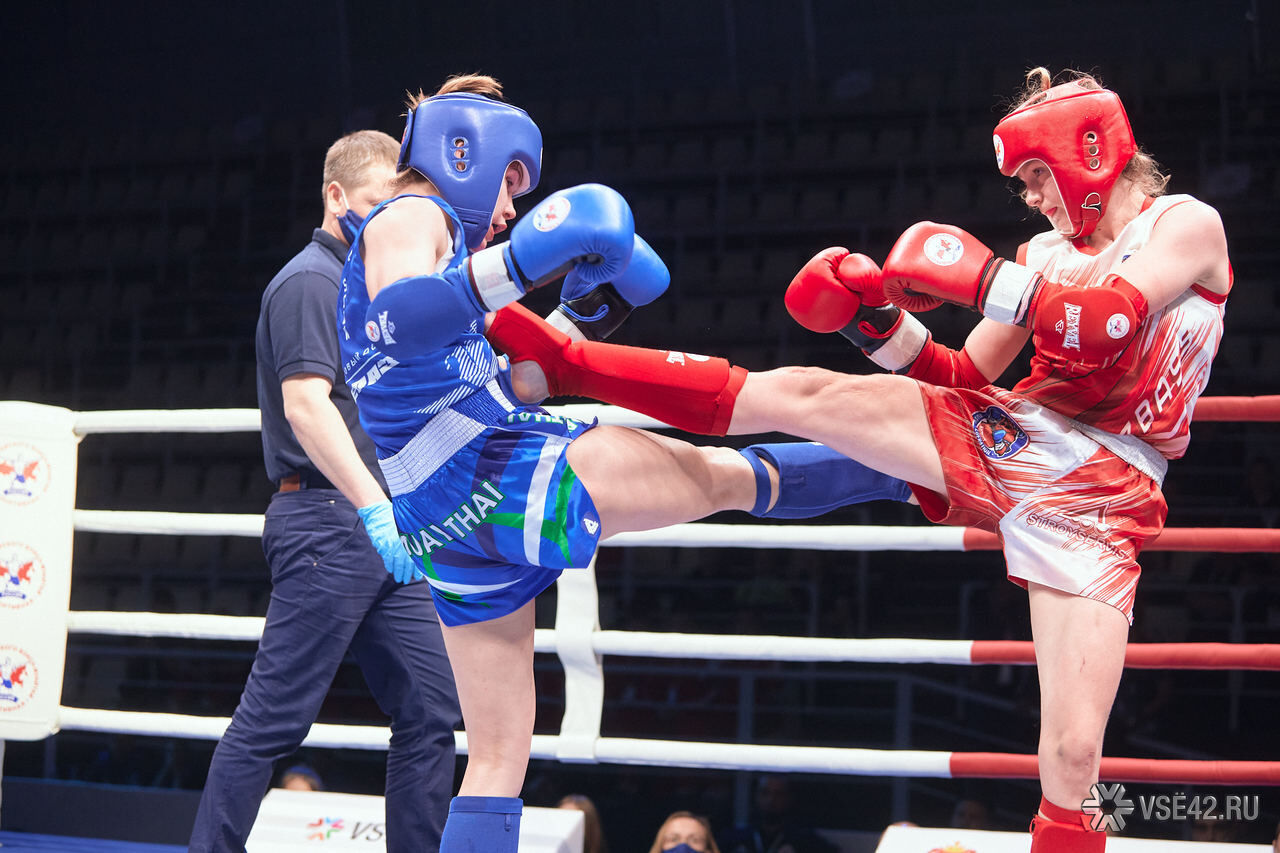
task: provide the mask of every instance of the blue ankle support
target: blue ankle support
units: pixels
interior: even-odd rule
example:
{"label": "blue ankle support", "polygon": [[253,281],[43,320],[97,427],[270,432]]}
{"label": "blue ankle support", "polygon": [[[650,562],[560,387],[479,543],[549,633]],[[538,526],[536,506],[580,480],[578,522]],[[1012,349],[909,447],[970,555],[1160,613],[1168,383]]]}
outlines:
{"label": "blue ankle support", "polygon": [[520,821],[523,804],[520,798],[467,796],[457,796],[451,801],[449,814],[440,843],[439,853],[517,853]]}
{"label": "blue ankle support", "polygon": [[[813,517],[842,506],[874,500],[907,501],[911,493],[906,482],[881,473],[817,443],[804,441],[752,445],[739,451],[752,466],[757,484],[757,500],[750,513],[759,517],[774,518],[804,518]],[[769,478],[765,460],[778,469],[780,482],[778,499],[772,509],[766,511],[770,497]]]}

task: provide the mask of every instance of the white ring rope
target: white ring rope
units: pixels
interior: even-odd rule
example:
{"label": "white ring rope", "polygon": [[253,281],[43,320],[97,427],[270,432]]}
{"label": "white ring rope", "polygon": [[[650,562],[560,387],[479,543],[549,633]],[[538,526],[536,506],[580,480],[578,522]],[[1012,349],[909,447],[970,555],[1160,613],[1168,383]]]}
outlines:
{"label": "white ring rope", "polygon": [[[566,708],[560,735],[534,735],[532,758],[676,767],[872,775],[947,777],[957,775],[952,758],[985,754],[692,742],[599,736],[603,693],[602,656],[801,662],[976,665],[973,640],[868,639],[688,634],[599,630],[593,569],[572,573],[586,588],[560,586],[556,628],[535,631],[535,651],[558,654],[565,668]],[[721,547],[843,550],[964,551],[965,528],[738,524],[683,524],[656,531],[618,534],[600,543],[607,547]],[[257,641],[264,627],[264,618],[194,614],[83,611],[66,614],[69,633],[207,640]],[[80,532],[262,536],[262,515],[88,510],[75,509],[72,526]],[[74,412],[74,433],[247,432],[261,429],[257,409]],[[57,720],[61,729],[218,740],[230,722],[229,718],[61,707]],[[310,746],[386,750],[390,739],[387,726],[314,724],[305,742]],[[610,405],[584,404],[552,408],[553,413],[583,421],[662,429],[663,423]],[[456,734],[459,751],[466,752],[466,735]]]}
{"label": "white ring rope", "polygon": [[[163,410],[106,410],[75,413],[73,429],[79,435],[106,433],[171,433],[175,432],[208,433],[260,431],[261,425],[260,411],[256,409],[193,409]],[[670,428],[660,421],[622,408],[598,404],[574,404],[552,407],[548,410],[557,415],[589,423],[597,417],[602,424],[643,428]]]}
{"label": "white ring rope", "polygon": [[[674,659],[691,658],[713,660],[970,665],[973,641],[958,640],[829,638],[753,635],[722,635],[604,630],[589,633],[587,650],[590,654]],[[241,617],[201,614],[179,614],[146,612],[72,611],[68,617],[68,632],[83,634],[219,641],[258,641],[265,623],[264,617]],[[561,642],[568,632],[551,629],[535,630],[535,652],[559,653],[569,645]]]}
{"label": "white ring rope", "polygon": [[[815,550],[863,551],[867,550],[964,551],[964,528],[956,527],[775,525],[690,523],[674,525],[660,530],[620,533],[601,541],[601,547],[735,547],[761,549],[800,547]],[[258,538],[262,535],[263,519],[262,515],[77,509],[74,513],[75,530],[82,532],[189,535],[226,535]]]}
{"label": "white ring rope", "polygon": [[[931,751],[858,749],[693,742],[647,739],[602,737],[595,740],[594,760],[602,763],[651,766],[764,771],[814,772],[840,774],[950,777],[951,752]],[[65,730],[218,740],[229,724],[231,718],[145,712],[131,712],[63,707],[60,722]],[[345,749],[387,750],[390,737],[389,727],[314,723],[303,744],[307,746]],[[561,736],[534,734],[530,758],[553,760],[559,758]],[[458,751],[465,754],[467,746],[465,731],[454,733]]]}

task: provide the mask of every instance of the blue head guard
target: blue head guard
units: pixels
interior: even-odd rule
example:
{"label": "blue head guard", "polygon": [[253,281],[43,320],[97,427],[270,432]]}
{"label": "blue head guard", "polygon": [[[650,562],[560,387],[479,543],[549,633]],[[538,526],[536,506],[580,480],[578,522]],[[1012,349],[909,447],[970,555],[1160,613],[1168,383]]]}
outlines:
{"label": "blue head guard", "polygon": [[537,126],[524,110],[479,94],[451,93],[431,97],[418,104],[407,118],[398,164],[400,170],[411,166],[430,180],[462,219],[467,248],[478,248],[489,228],[508,166],[513,163],[519,163],[522,179],[512,192],[512,198],[528,193],[538,185],[542,150],[542,137]]}

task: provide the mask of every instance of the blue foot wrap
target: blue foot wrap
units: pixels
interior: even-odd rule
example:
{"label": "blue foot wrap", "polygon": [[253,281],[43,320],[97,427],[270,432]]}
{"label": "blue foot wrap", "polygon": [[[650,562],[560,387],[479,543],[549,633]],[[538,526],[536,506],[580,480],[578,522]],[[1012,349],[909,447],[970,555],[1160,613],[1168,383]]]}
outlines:
{"label": "blue foot wrap", "polygon": [[[803,441],[753,445],[739,451],[752,465],[757,485],[757,500],[751,511],[752,515],[769,518],[810,518],[842,506],[874,500],[907,501],[911,493],[906,482],[881,473],[817,443]],[[779,496],[773,508],[767,511],[770,495],[768,471],[765,460],[778,469],[780,481]]]}
{"label": "blue foot wrap", "polygon": [[517,853],[520,821],[523,804],[520,798],[464,796],[453,797],[438,853]]}

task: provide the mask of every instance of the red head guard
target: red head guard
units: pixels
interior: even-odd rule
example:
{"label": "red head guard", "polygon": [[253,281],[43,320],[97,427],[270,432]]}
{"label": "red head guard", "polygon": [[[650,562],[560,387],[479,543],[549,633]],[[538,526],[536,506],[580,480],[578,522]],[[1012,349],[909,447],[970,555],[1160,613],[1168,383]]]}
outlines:
{"label": "red head guard", "polygon": [[1074,83],[1066,83],[1047,89],[1043,98],[1017,109],[998,123],[993,133],[997,165],[1003,175],[1012,176],[1028,161],[1038,159],[1045,163],[1053,176],[1074,230],[1068,237],[1077,238],[1089,235],[1103,215],[1110,191],[1119,175],[1138,150],[1122,103],[1114,92],[1104,89],[1085,89]]}

